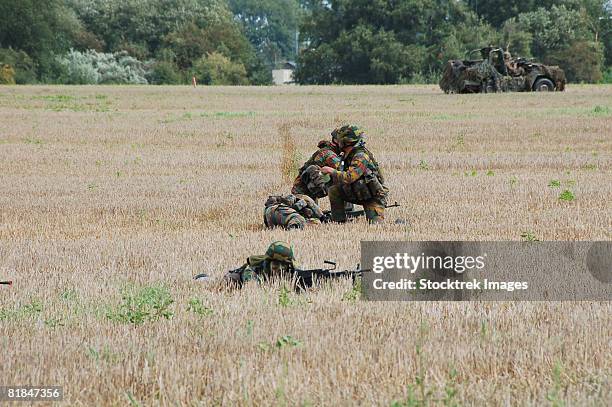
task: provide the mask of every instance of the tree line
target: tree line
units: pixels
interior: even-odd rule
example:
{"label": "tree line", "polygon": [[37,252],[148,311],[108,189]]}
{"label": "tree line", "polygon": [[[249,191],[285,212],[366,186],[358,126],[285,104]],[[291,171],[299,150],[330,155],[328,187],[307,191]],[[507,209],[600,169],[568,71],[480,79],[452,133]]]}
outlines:
{"label": "tree line", "polygon": [[128,83],[172,84],[189,83],[194,75],[201,84],[263,85],[271,83],[271,70],[286,60],[297,61],[296,82],[304,84],[426,83],[436,82],[447,60],[465,57],[466,51],[488,45],[500,45],[514,54],[561,66],[571,82],[612,82],[612,3],[608,0],[246,0],[45,0],[0,0],[0,83],[62,83],[73,84]]}

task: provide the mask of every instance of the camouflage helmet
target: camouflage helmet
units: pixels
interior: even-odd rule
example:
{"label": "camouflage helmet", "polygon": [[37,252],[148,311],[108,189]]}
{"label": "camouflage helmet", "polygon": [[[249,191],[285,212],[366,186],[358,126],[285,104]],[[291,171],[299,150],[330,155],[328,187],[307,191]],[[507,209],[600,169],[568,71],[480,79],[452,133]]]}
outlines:
{"label": "camouflage helmet", "polygon": [[340,128],[336,128],[329,134],[331,135],[331,139],[332,143],[337,144],[339,144],[338,135]]}
{"label": "camouflage helmet", "polygon": [[276,241],[271,243],[267,250],[265,254],[268,260],[274,260],[286,263],[291,263],[295,260],[292,246],[287,243],[280,241]]}
{"label": "camouflage helmet", "polygon": [[362,141],[364,136],[364,132],[358,126],[350,125],[346,125],[338,129],[338,143],[341,147],[345,147],[354,145]]}

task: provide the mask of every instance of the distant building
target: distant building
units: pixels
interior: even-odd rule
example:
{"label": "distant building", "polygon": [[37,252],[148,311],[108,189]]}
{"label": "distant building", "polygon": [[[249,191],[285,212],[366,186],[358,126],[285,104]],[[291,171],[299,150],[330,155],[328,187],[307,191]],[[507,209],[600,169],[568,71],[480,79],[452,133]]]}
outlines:
{"label": "distant building", "polygon": [[288,61],[284,63],[277,66],[277,69],[272,70],[273,81],[275,85],[279,85],[294,84],[293,73],[296,67],[295,63],[291,61]]}

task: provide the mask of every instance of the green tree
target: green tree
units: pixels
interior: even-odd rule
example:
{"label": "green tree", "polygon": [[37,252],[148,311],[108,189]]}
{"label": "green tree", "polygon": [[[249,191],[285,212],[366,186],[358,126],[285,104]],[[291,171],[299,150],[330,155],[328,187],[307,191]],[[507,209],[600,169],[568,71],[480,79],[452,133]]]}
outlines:
{"label": "green tree", "polygon": [[559,65],[563,68],[569,81],[576,81],[595,82],[601,80],[604,62],[604,46],[598,41],[604,24],[599,22],[603,11],[601,2],[589,9],[584,7],[589,4],[588,0],[579,7],[561,5],[553,6],[549,9],[539,8],[532,12],[520,14],[517,18],[519,29],[532,36],[531,51],[532,55],[546,63]]}
{"label": "green tree", "polygon": [[562,0],[476,0],[465,0],[469,6],[478,16],[483,18],[492,25],[497,28],[502,28],[506,21],[519,15],[519,14],[534,11],[538,8],[549,8],[554,5],[559,5],[566,2]]}
{"label": "green tree", "polygon": [[282,59],[295,59],[295,49],[296,35],[298,31],[298,23],[301,13],[299,2],[295,0],[229,0],[230,7],[236,18],[243,24],[247,38],[264,60],[268,66],[272,67]]}
{"label": "green tree", "polygon": [[[47,77],[55,68],[56,63],[54,54],[65,52],[69,49],[75,36],[81,29],[80,23],[71,9],[67,7],[63,0],[50,0],[43,2],[32,0],[2,0],[0,4],[0,48],[9,48],[26,53],[34,62],[34,70],[41,79]],[[19,67],[17,67],[16,77],[20,77]]]}
{"label": "green tree", "polygon": [[253,48],[246,38],[239,23],[235,22],[226,0],[69,0],[87,30],[103,47],[105,52],[115,52],[126,50],[132,55],[142,59],[155,58],[164,63],[154,65],[156,80],[174,82],[178,78],[172,72],[179,69],[183,76],[187,76],[195,61],[210,53],[217,52],[246,67],[249,78],[255,83],[266,82],[266,76],[262,64],[258,61]]}
{"label": "green tree", "polygon": [[553,6],[549,9],[540,8],[535,11],[518,15],[518,21],[523,30],[530,32],[533,38],[532,43],[532,52],[535,57],[545,58],[548,53],[559,50],[564,48],[574,40],[578,38],[584,38],[585,31],[584,27],[581,23],[581,17],[579,12],[575,10],[571,10],[563,6]]}
{"label": "green tree", "polygon": [[239,63],[233,62],[223,54],[217,52],[213,52],[199,59],[194,65],[194,74],[200,83],[210,85],[245,85],[249,83],[245,67]]}
{"label": "green tree", "polygon": [[598,82],[603,79],[602,68],[604,59],[603,50],[601,43],[583,40],[575,40],[568,46],[556,51],[549,53],[546,60],[549,63],[561,66],[564,70],[568,81],[577,82]]}
{"label": "green tree", "polygon": [[487,24],[482,21],[461,2],[449,0],[324,0],[308,2],[309,14],[301,26],[301,39],[307,46],[300,54],[295,75],[297,82],[304,83],[394,83],[416,78],[434,79],[442,69],[447,59],[463,56],[466,50],[498,41],[499,35]]}

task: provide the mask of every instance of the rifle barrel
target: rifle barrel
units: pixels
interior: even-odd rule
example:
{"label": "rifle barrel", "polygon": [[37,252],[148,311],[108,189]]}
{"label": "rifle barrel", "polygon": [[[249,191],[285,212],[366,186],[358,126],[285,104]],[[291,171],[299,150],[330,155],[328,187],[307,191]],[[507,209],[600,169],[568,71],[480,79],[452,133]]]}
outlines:
{"label": "rifle barrel", "polygon": [[14,283],[11,281],[0,281],[0,285],[11,285]]}

